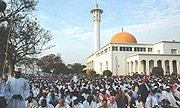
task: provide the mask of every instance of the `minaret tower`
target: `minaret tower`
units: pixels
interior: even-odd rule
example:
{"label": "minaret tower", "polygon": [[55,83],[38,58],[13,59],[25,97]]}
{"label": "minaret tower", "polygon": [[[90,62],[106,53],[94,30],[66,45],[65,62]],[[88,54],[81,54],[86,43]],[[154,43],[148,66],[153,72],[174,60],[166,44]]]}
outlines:
{"label": "minaret tower", "polygon": [[94,52],[96,52],[99,48],[100,50],[100,27],[101,15],[103,12],[103,10],[98,8],[97,2],[96,2],[95,6],[96,7],[89,12],[93,14],[94,29]]}

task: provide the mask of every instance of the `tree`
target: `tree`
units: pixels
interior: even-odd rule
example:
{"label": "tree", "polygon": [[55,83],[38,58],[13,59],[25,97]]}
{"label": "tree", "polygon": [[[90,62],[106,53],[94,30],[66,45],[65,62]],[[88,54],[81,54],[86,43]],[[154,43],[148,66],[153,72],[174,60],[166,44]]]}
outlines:
{"label": "tree", "polygon": [[50,73],[55,71],[56,70],[57,72],[57,67],[61,65],[62,65],[62,59],[60,55],[50,54],[45,56],[44,56],[39,60],[37,64],[43,72]]}
{"label": "tree", "polygon": [[[14,4],[15,8],[14,6],[13,16],[14,16],[13,22],[20,19],[23,19],[29,16],[27,15],[30,14],[34,9],[35,11],[35,8],[38,2],[38,0],[15,0],[15,6]],[[11,12],[14,3],[13,3],[14,1],[12,0],[7,0],[7,6],[8,6],[5,12],[4,12],[2,17],[0,17],[0,23],[3,22],[8,22],[9,24],[12,14],[12,10]]]}
{"label": "tree", "polygon": [[83,72],[83,69],[87,66],[80,64],[82,63],[75,63],[71,65],[70,64],[68,65],[69,69],[70,69],[74,72],[72,73],[76,73],[79,74]]}
{"label": "tree", "polygon": [[134,73],[133,76],[133,78],[141,77],[142,76],[138,73]]}
{"label": "tree", "polygon": [[176,77],[178,76],[178,73],[177,72],[173,72],[171,75],[171,76]]}
{"label": "tree", "polygon": [[103,73],[104,76],[108,76],[108,77],[112,75],[112,72],[109,70],[104,70]]}
{"label": "tree", "polygon": [[164,73],[163,68],[159,67],[154,67],[152,70],[152,75],[155,75],[157,77],[163,76]]}
{"label": "tree", "polygon": [[[45,45],[52,39],[52,36],[49,31],[44,30],[38,23],[37,25],[37,19],[32,17],[30,13],[34,10],[35,10],[35,5],[36,7],[38,1],[36,0],[16,0],[15,2],[13,14],[13,19],[12,32],[10,33],[10,37],[8,51],[8,61],[5,61],[9,64],[10,70],[9,68],[10,73],[13,71],[14,67],[15,64],[20,62],[24,57],[28,56],[32,56],[38,54],[39,54],[44,50],[51,48],[53,46],[47,46],[45,49]],[[10,21],[12,14],[12,8],[13,0],[9,0],[6,11],[4,12],[4,16],[0,17],[0,23],[5,27],[2,29],[0,29],[0,33],[10,29]],[[4,49],[1,51],[5,51],[5,46]],[[2,54],[5,54],[5,52],[2,52]],[[0,62],[1,62],[2,65],[2,59]]]}
{"label": "tree", "polygon": [[25,74],[27,72],[33,72],[31,73],[38,72],[39,68],[38,69],[37,63],[39,59],[34,57],[26,57],[22,58],[22,59],[18,64],[23,67],[24,67]]}
{"label": "tree", "polygon": [[0,28],[0,74],[3,70],[4,61],[5,55],[5,48],[7,40],[8,33],[8,29],[5,29],[7,28],[3,25],[1,25]]}
{"label": "tree", "polygon": [[88,76],[92,76],[96,74],[96,71],[92,70],[91,69],[88,73]]}
{"label": "tree", "polygon": [[69,71],[67,67],[64,63],[58,63],[54,65],[54,69],[53,74],[57,74],[57,75],[61,73],[62,74],[69,74],[70,73],[70,69]]}
{"label": "tree", "polygon": [[47,31],[42,28],[34,21],[32,21],[28,19],[25,19],[27,20],[23,20],[20,24],[19,22],[13,24],[13,27],[10,40],[9,39],[9,44],[8,57],[9,63],[12,68],[11,67],[12,71],[14,69],[14,65],[19,62],[26,56],[33,56],[37,54],[39,54],[44,50],[51,48],[51,46],[47,46],[45,49],[44,47],[52,38],[52,36],[49,31]]}

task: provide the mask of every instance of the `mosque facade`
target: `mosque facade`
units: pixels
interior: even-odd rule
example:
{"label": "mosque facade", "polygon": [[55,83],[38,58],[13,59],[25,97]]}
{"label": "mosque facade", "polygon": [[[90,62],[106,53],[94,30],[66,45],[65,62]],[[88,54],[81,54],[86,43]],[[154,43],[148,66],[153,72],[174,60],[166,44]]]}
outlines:
{"label": "mosque facade", "polygon": [[145,44],[137,43],[137,41],[135,37],[131,34],[126,32],[123,32],[123,28],[121,33],[118,33],[112,37],[111,42],[101,48],[100,47],[100,27],[101,15],[103,12],[103,10],[98,8],[98,5],[96,4],[94,9],[90,11],[93,15],[94,29],[94,53],[88,57],[87,58],[87,71],[88,73],[91,69],[95,71],[99,74],[103,74],[104,69],[105,70],[109,70],[115,75],[121,76],[126,75],[131,75],[134,73],[144,74],[149,75],[152,71],[153,67],[162,67],[164,71],[165,74],[171,74],[172,72],[176,72],[180,75],[180,42],[174,41],[161,41],[157,43],[151,44]]}

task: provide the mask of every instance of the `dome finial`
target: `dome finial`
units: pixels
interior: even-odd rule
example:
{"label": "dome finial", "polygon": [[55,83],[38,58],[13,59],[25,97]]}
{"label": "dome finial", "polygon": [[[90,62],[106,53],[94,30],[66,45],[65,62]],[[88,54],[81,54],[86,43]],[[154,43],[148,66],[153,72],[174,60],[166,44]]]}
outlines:
{"label": "dome finial", "polygon": [[97,0],[96,1],[95,8],[98,8]]}
{"label": "dome finial", "polygon": [[122,28],[122,33],[123,31],[123,26]]}

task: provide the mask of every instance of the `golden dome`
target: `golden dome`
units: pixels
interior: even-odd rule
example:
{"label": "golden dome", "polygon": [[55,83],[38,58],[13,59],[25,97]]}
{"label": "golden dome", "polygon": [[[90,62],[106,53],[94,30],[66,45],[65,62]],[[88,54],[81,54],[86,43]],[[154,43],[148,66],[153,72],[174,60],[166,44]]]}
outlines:
{"label": "golden dome", "polygon": [[135,37],[129,33],[124,32],[120,32],[122,33],[119,33],[112,37],[114,38],[111,39],[111,43],[137,43],[137,41]]}

